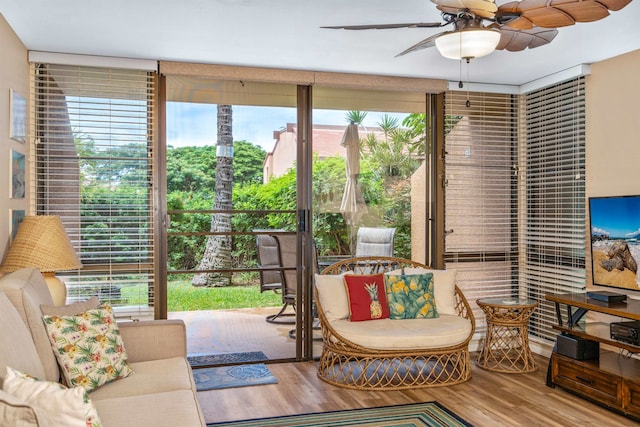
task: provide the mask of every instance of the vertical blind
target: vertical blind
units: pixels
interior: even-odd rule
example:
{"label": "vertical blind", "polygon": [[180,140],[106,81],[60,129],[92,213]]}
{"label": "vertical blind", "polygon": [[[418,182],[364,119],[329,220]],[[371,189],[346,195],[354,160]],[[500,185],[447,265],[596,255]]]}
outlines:
{"label": "vertical blind", "polygon": [[147,71],[44,64],[34,64],[32,99],[35,128],[36,156],[36,209],[38,214],[60,215],[84,268],[77,271],[61,273],[66,282],[70,302],[94,295],[116,307],[117,312],[134,315],[151,313],[154,302],[153,176],[154,154],[152,142],[155,117],[154,94],[155,74]]}
{"label": "vertical blind", "polygon": [[[458,284],[472,304],[477,319],[482,319],[482,313],[474,302],[479,297],[512,296],[517,278],[517,241],[515,233],[517,229],[516,180],[514,169],[516,163],[517,131],[517,100],[513,95],[482,93],[446,92],[445,97],[445,146],[444,150],[445,250],[444,254],[446,269],[456,269]],[[477,321],[478,330],[483,331],[484,322]]]}
{"label": "vertical blind", "polygon": [[581,77],[524,95],[520,127],[526,135],[520,154],[520,176],[523,181],[522,190],[519,195],[522,218],[519,243],[521,256],[520,273],[520,284],[530,297],[541,302],[530,323],[530,333],[552,340],[557,333],[551,328],[556,322],[555,307],[544,299],[546,293],[580,291],[586,287],[585,259],[586,241],[585,182],[585,78]]}

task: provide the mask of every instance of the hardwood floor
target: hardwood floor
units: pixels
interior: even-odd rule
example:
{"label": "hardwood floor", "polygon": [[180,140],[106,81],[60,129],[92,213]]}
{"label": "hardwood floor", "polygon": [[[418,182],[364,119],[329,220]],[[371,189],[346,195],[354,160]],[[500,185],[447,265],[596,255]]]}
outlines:
{"label": "hardwood floor", "polygon": [[486,426],[605,426],[610,427],[640,425],[629,419],[571,394],[559,388],[550,388],[545,385],[546,368],[548,359],[536,355],[536,360],[540,367],[536,372],[529,374],[503,374],[486,371],[479,368],[472,362],[472,379],[466,383],[453,386],[400,391],[357,391],[340,388],[327,384],[316,377],[316,362],[269,364],[269,368],[279,380],[279,384],[206,391],[197,394],[207,422],[260,418],[294,414],[431,401],[438,401],[477,427]]}

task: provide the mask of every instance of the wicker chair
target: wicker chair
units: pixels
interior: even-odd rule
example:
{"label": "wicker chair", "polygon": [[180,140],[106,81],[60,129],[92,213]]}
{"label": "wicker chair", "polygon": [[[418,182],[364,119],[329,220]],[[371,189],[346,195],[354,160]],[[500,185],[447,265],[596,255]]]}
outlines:
{"label": "wicker chair", "polygon": [[[318,377],[328,383],[342,387],[362,390],[381,389],[390,390],[451,385],[467,381],[471,376],[470,356],[468,346],[475,330],[475,320],[470,306],[460,289],[455,285],[455,310],[459,316],[469,320],[471,331],[465,341],[450,347],[392,350],[382,350],[363,347],[344,338],[332,327],[320,303],[320,299],[316,288],[316,301],[323,339],[323,348],[318,367]],[[389,257],[363,257],[347,259],[333,264],[323,270],[321,274],[340,274],[346,272],[357,274],[367,274],[385,272],[409,267],[430,268],[423,264],[405,259]]]}

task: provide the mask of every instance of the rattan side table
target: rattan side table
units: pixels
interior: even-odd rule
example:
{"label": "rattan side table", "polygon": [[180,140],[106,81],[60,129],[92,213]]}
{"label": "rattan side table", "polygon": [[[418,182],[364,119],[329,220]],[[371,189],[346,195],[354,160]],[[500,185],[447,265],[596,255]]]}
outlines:
{"label": "rattan side table", "polygon": [[528,335],[528,325],[529,319],[537,307],[538,302],[530,299],[506,298],[483,298],[476,301],[477,305],[485,312],[487,325],[486,339],[476,362],[477,366],[487,370],[506,373],[523,373],[535,371],[538,367],[529,346]]}

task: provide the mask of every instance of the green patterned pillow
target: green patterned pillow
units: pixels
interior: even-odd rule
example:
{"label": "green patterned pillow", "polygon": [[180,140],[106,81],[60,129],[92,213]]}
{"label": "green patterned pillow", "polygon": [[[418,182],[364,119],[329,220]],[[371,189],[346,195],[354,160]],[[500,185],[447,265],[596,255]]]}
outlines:
{"label": "green patterned pillow", "polygon": [[43,317],[50,341],[66,382],[70,386],[82,386],[89,392],[108,382],[128,376],[132,373],[127,361],[127,357],[119,330],[114,318],[112,308],[106,304],[98,308],[90,310],[75,316],[55,316],[47,315]]}
{"label": "green patterned pillow", "polygon": [[390,319],[408,319],[435,318],[439,317],[438,315],[434,297],[434,282],[432,273],[425,273],[421,274],[385,275],[385,284],[388,304],[390,311]]}

